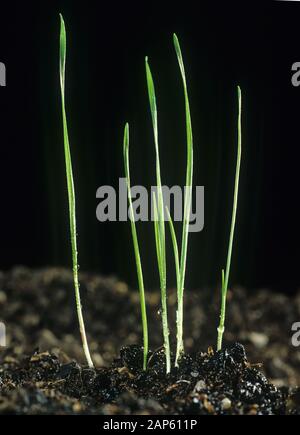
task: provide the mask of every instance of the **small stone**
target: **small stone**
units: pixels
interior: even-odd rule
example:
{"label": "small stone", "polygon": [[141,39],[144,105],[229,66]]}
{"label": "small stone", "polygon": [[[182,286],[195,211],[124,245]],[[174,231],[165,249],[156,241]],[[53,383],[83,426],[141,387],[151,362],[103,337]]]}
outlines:
{"label": "small stone", "polygon": [[38,344],[39,346],[42,350],[51,348],[55,347],[59,347],[59,343],[57,338],[51,331],[47,329],[43,329],[40,333],[38,341]]}
{"label": "small stone", "polygon": [[232,404],[230,399],[225,397],[221,402],[221,406],[223,410],[229,410],[231,408]]}
{"label": "small stone", "polygon": [[199,375],[199,373],[195,371],[196,372],[191,372],[191,376],[195,378],[197,378]]}
{"label": "small stone", "polygon": [[269,340],[268,336],[262,333],[252,332],[251,332],[248,337],[249,339],[254,345],[255,346],[260,349],[264,348],[268,344]]}
{"label": "small stone", "polygon": [[82,405],[78,402],[77,402],[73,404],[73,411],[76,412],[81,412],[83,409]]}
{"label": "small stone", "polygon": [[119,281],[121,282],[117,282],[115,288],[117,292],[121,295],[126,295],[128,292],[128,287],[126,283]]}
{"label": "small stone", "polygon": [[199,380],[196,384],[194,388],[194,392],[200,392],[206,389],[206,384],[203,380]]}

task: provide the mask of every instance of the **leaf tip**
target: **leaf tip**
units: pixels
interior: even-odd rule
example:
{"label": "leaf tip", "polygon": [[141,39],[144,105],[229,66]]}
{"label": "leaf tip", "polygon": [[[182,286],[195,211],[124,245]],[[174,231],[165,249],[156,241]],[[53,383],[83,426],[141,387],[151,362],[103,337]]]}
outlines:
{"label": "leaf tip", "polygon": [[59,15],[61,27],[65,27],[64,19],[62,14],[60,12]]}
{"label": "leaf tip", "polygon": [[181,53],[180,45],[179,40],[176,34],[177,33],[173,33],[173,41],[175,49],[177,53]]}

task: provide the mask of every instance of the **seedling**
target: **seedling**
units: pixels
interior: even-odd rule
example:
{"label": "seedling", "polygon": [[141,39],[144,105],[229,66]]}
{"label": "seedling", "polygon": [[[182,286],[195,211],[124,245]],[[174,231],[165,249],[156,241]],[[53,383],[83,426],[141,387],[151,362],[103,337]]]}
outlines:
{"label": "seedling", "polygon": [[[168,208],[166,211],[170,227],[175,261],[177,289],[177,346],[175,364],[177,367],[180,358],[184,351],[183,340],[183,299],[186,265],[191,201],[193,170],[193,142],[191,118],[185,72],[180,45],[177,37],[174,33],[173,40],[182,79],[185,102],[187,147],[187,158],[186,179],[182,236],[180,259],[174,226]],[[155,89],[152,73],[149,64],[147,56],[145,60],[146,76],[151,117],[155,148],[156,162],[156,185],[157,191],[153,195],[154,217],[154,228],[158,268],[159,272],[161,295],[163,338],[166,360],[166,370],[168,374],[171,369],[171,363],[168,319],[166,277],[166,253],[165,230],[165,209],[161,182],[160,165],[158,131],[157,108]],[[140,294],[144,293],[140,260],[135,227],[132,222],[134,244],[135,246],[136,258],[140,287]],[[127,150],[127,158],[128,159],[128,126],[125,127],[124,144],[124,150]],[[127,164],[127,171],[126,176],[129,180],[128,160],[125,158],[125,168]]]}
{"label": "seedling", "polygon": [[137,234],[133,211],[131,191],[130,173],[129,162],[129,126],[127,122],[124,129],[123,152],[125,173],[127,184],[128,196],[130,211],[130,215],[131,229],[134,248],[135,258],[137,273],[139,289],[141,312],[143,332],[143,368],[145,371],[147,366],[148,348],[148,331],[147,318],[145,297],[144,286],[143,274]]}
{"label": "seedling", "polygon": [[159,152],[158,133],[157,108],[155,90],[153,79],[148,60],[147,56],[145,59],[146,75],[150,108],[151,114],[156,156],[156,172],[157,194],[153,196],[154,214],[154,225],[156,248],[158,268],[159,272],[161,295],[162,317],[163,336],[166,359],[166,370],[168,374],[171,369],[170,344],[169,339],[169,333],[167,307],[166,273],[166,257],[165,236],[164,205],[161,181]]}
{"label": "seedling", "polygon": [[239,86],[237,87],[238,99],[238,124],[237,128],[238,132],[238,138],[237,157],[235,178],[234,193],[234,197],[233,204],[231,225],[229,241],[227,257],[226,270],[225,275],[222,269],[221,301],[220,323],[218,329],[217,350],[221,350],[222,346],[222,341],[225,328],[226,302],[230,269],[235,226],[236,218],[237,206],[238,198],[239,180],[241,157],[242,138],[241,137],[241,121],[242,103],[242,99],[241,90]]}
{"label": "seedling", "polygon": [[[179,273],[179,287],[177,283],[177,301],[178,305],[177,310],[177,316],[176,320],[177,324],[177,345],[175,365],[177,367],[180,358],[184,351],[183,336],[183,302],[185,278],[187,254],[189,227],[189,223],[191,208],[192,180],[193,180],[193,141],[192,126],[189,101],[187,87],[185,70],[180,45],[176,34],[173,35],[173,40],[181,73],[183,85],[185,102],[186,126],[187,152],[186,184],[185,193],[184,211],[181,248],[179,271],[176,272]],[[175,260],[176,265],[176,248],[175,243],[176,239],[174,230],[171,232],[172,236]]]}
{"label": "seedling", "polygon": [[[177,289],[177,312],[176,316],[177,334],[177,344],[175,366],[177,366],[180,358],[184,351],[183,338],[183,299],[186,265],[189,227],[189,221],[191,209],[191,195],[193,172],[193,142],[191,118],[190,111],[185,72],[180,45],[177,37],[174,33],[173,40],[182,79],[185,101],[186,123],[187,147],[187,159],[186,180],[181,250],[179,261],[179,254],[175,231],[170,215],[169,210],[166,210],[170,226],[175,262]],[[170,357],[169,332],[167,314],[166,272],[165,234],[164,219],[164,207],[161,183],[159,153],[158,138],[157,109],[155,91],[152,75],[147,58],[146,59],[146,74],[154,137],[156,157],[157,204],[155,196],[154,199],[155,220],[154,218],[156,247],[158,264],[160,277],[162,312],[163,331],[167,365],[167,373],[170,368]]]}
{"label": "seedling", "polygon": [[90,353],[86,335],[81,303],[78,274],[78,261],[77,240],[76,217],[75,191],[74,186],[72,166],[67,121],[65,105],[65,75],[66,53],[66,33],[64,21],[62,16],[60,13],[60,22],[61,26],[60,31],[60,54],[59,61],[60,83],[61,92],[62,112],[63,126],[64,148],[68,196],[69,210],[70,233],[73,267],[73,275],[75,292],[76,306],[80,332],[81,336],[84,353],[89,367],[93,367],[93,364]]}

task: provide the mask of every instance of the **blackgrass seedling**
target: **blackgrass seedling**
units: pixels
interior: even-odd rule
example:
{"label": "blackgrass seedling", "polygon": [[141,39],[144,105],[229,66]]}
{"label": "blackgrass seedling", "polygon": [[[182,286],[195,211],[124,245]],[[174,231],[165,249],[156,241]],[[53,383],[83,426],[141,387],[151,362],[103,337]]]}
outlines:
{"label": "blackgrass seedling", "polygon": [[168,374],[171,369],[171,361],[169,335],[167,304],[166,273],[166,254],[165,231],[164,204],[161,181],[158,135],[157,107],[154,83],[150,67],[148,62],[148,58],[146,57],[145,61],[147,85],[148,89],[149,102],[151,114],[155,147],[156,159],[156,175],[157,193],[153,195],[154,211],[154,227],[156,247],[157,259],[159,273],[161,294],[162,318],[162,322],[164,345],[166,360],[166,370]]}
{"label": "blackgrass seedling", "polygon": [[[185,101],[186,123],[187,147],[187,159],[186,182],[181,251],[179,258],[178,246],[174,227],[170,215],[169,210],[166,209],[167,216],[169,221],[175,261],[177,289],[177,312],[176,316],[177,334],[177,346],[175,364],[177,367],[180,358],[184,351],[183,338],[183,298],[186,266],[189,226],[189,222],[191,207],[191,193],[193,173],[193,142],[191,118],[185,72],[180,45],[177,37],[174,33],[173,40],[182,79]],[[161,184],[158,136],[157,109],[155,91],[152,75],[147,58],[146,59],[146,74],[154,137],[156,157],[157,204],[154,195],[154,217],[156,248],[160,279],[164,344],[166,355],[167,372],[170,372],[170,354],[169,333],[167,313],[166,270],[165,234],[164,219],[164,205]]]}
{"label": "blackgrass seedling", "polygon": [[242,99],[241,90],[239,86],[237,87],[238,99],[238,138],[237,157],[235,179],[233,204],[231,225],[229,241],[225,275],[223,269],[222,272],[221,297],[221,304],[220,323],[218,329],[217,350],[221,350],[223,337],[224,332],[225,328],[226,302],[227,294],[231,260],[234,234],[236,218],[238,198],[239,182],[240,169],[242,144],[241,127]]}
{"label": "blackgrass seedling", "polygon": [[124,129],[123,150],[124,165],[125,169],[125,173],[127,184],[128,196],[130,211],[130,215],[131,229],[134,248],[135,258],[137,273],[138,280],[140,301],[142,322],[143,334],[143,368],[145,371],[147,366],[148,348],[148,329],[145,296],[143,274],[140,253],[138,240],[134,216],[132,203],[131,188],[130,176],[129,157],[129,126],[127,122]]}
{"label": "blackgrass seedling", "polygon": [[[189,224],[191,208],[191,199],[193,175],[193,141],[192,126],[188,94],[185,71],[180,45],[176,34],[174,34],[173,39],[182,78],[185,102],[186,124],[187,156],[186,182],[183,223],[179,273],[179,287],[177,283],[177,299],[178,303],[176,323],[177,321],[177,345],[175,365],[177,367],[180,358],[184,351],[183,336],[183,301],[185,280],[187,253],[189,228]],[[176,240],[174,228],[172,232],[172,223],[171,226],[171,232],[173,244],[175,260],[175,266],[178,249],[176,247]]]}
{"label": "blackgrass seedling", "polygon": [[75,291],[76,306],[82,343],[85,356],[89,367],[93,367],[93,364],[90,353],[86,335],[81,303],[78,274],[78,261],[77,240],[76,217],[75,191],[74,186],[72,166],[68,130],[65,103],[65,75],[66,53],[66,33],[64,21],[62,16],[60,13],[60,22],[61,26],[60,31],[60,49],[59,62],[60,84],[61,92],[62,114],[63,126],[64,148],[68,196],[70,232],[72,255],[73,267],[73,275]]}

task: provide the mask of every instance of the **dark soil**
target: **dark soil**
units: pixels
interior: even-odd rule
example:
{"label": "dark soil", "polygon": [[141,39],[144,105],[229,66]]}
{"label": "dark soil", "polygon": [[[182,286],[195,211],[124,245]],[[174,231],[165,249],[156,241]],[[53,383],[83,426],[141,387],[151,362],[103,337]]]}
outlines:
{"label": "dark soil", "polygon": [[[149,293],[147,297],[151,348],[156,350],[151,353],[147,373],[141,370],[142,360],[141,337],[138,294],[116,279],[81,273],[81,289],[89,341],[95,365],[100,368],[92,370],[85,367],[78,332],[71,272],[56,268],[33,271],[20,267],[0,276],[0,318],[7,326],[7,348],[0,348],[0,413],[37,414],[280,414],[300,413],[300,390],[295,388],[300,382],[300,349],[291,345],[291,325],[300,320],[300,293],[292,298],[264,290],[256,292],[236,288],[230,293],[223,352],[214,352],[218,316],[219,294],[210,290],[186,291],[185,304],[185,321],[186,353],[179,367],[166,376],[164,354],[160,347],[162,343],[159,309],[159,293]],[[170,315],[175,312],[176,298],[174,291],[169,292]],[[171,332],[175,319],[171,317]]]}

